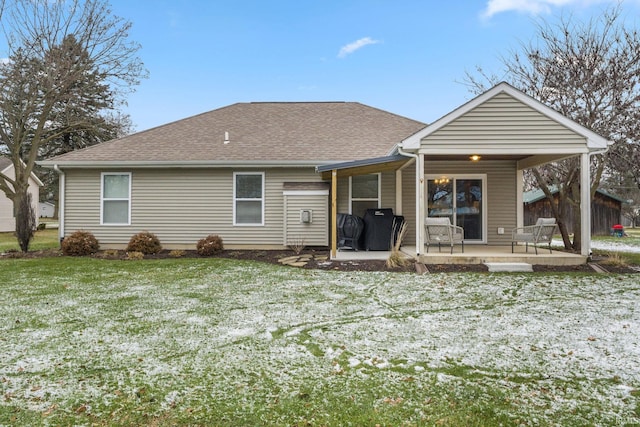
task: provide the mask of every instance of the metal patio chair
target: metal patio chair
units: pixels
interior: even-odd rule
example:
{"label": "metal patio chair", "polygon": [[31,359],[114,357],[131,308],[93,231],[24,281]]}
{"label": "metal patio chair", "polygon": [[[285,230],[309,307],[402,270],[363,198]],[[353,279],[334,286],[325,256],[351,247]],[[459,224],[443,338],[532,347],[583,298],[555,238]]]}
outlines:
{"label": "metal patio chair", "polygon": [[511,246],[512,244],[512,254],[514,251],[514,247],[519,242],[525,243],[526,252],[528,252],[528,247],[529,243],[533,244],[536,255],[538,254],[537,245],[541,243],[548,243],[548,248],[551,254],[551,242],[557,227],[555,218],[538,218],[537,223],[533,225],[515,228],[512,231]]}
{"label": "metal patio chair", "polygon": [[450,246],[452,255],[454,244],[461,244],[461,249],[464,254],[464,229],[461,227],[452,225],[448,217],[425,218],[425,231],[426,237],[425,242],[427,246],[427,253],[431,244],[438,244],[439,253],[441,250],[441,245],[445,245]]}

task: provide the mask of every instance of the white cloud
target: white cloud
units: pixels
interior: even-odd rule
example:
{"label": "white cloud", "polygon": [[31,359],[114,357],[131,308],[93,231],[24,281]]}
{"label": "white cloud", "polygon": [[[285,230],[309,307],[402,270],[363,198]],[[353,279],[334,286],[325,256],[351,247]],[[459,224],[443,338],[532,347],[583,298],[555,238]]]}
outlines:
{"label": "white cloud", "polygon": [[342,47],[339,52],[338,55],[339,58],[343,58],[361,48],[367,45],[376,44],[381,42],[373,39],[369,37],[365,37],[353,42],[348,44]]}
{"label": "white cloud", "polygon": [[550,13],[552,7],[558,7],[573,4],[577,4],[586,5],[596,3],[601,3],[608,0],[488,0],[486,9],[481,14],[482,18],[488,19],[497,14],[503,12],[514,11],[536,15],[546,13]]}

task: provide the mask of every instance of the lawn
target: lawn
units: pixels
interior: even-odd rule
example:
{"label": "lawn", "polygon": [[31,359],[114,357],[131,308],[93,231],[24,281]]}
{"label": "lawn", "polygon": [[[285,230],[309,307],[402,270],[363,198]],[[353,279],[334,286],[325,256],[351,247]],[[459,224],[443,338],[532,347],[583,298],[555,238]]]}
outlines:
{"label": "lawn", "polygon": [[637,275],[521,274],[434,274],[421,276],[401,273],[316,271],[223,259],[183,259],[124,261],[61,257],[57,258],[0,260],[0,291],[5,302],[0,308],[0,425],[205,425],[228,426],[267,425],[287,426],[438,425],[448,426],[525,425],[640,425],[640,286]]}
{"label": "lawn", "polygon": [[[57,229],[47,229],[43,230],[35,231],[34,237],[29,248],[31,250],[40,250],[58,248],[59,246],[59,237]],[[19,246],[16,238],[12,232],[2,232],[0,235],[0,253],[11,251],[19,251]]]}

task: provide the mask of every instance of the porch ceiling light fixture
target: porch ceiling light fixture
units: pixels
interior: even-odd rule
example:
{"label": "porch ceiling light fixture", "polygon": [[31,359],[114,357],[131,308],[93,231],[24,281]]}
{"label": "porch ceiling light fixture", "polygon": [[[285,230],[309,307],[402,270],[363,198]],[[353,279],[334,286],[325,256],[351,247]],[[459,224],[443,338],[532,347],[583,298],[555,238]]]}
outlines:
{"label": "porch ceiling light fixture", "polygon": [[469,158],[471,161],[476,162],[480,160],[481,158],[481,156],[476,154],[472,155]]}

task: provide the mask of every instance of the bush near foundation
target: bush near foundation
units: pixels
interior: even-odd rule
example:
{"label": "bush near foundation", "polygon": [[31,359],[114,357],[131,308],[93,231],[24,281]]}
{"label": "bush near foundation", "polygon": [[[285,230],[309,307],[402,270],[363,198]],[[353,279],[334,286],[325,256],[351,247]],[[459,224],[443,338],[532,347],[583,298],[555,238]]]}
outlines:
{"label": "bush near foundation", "polygon": [[157,254],[162,250],[162,246],[158,237],[154,234],[147,231],[143,231],[132,236],[130,240],[126,249],[127,252],[140,252],[145,255],[152,254]]}
{"label": "bush near foundation", "polygon": [[79,230],[64,238],[61,244],[61,249],[64,254],[70,256],[85,256],[95,254],[99,249],[99,242],[91,232]]}
{"label": "bush near foundation", "polygon": [[224,248],[222,239],[220,236],[212,234],[198,241],[196,246],[196,250],[199,255],[204,256],[212,256],[221,252]]}

